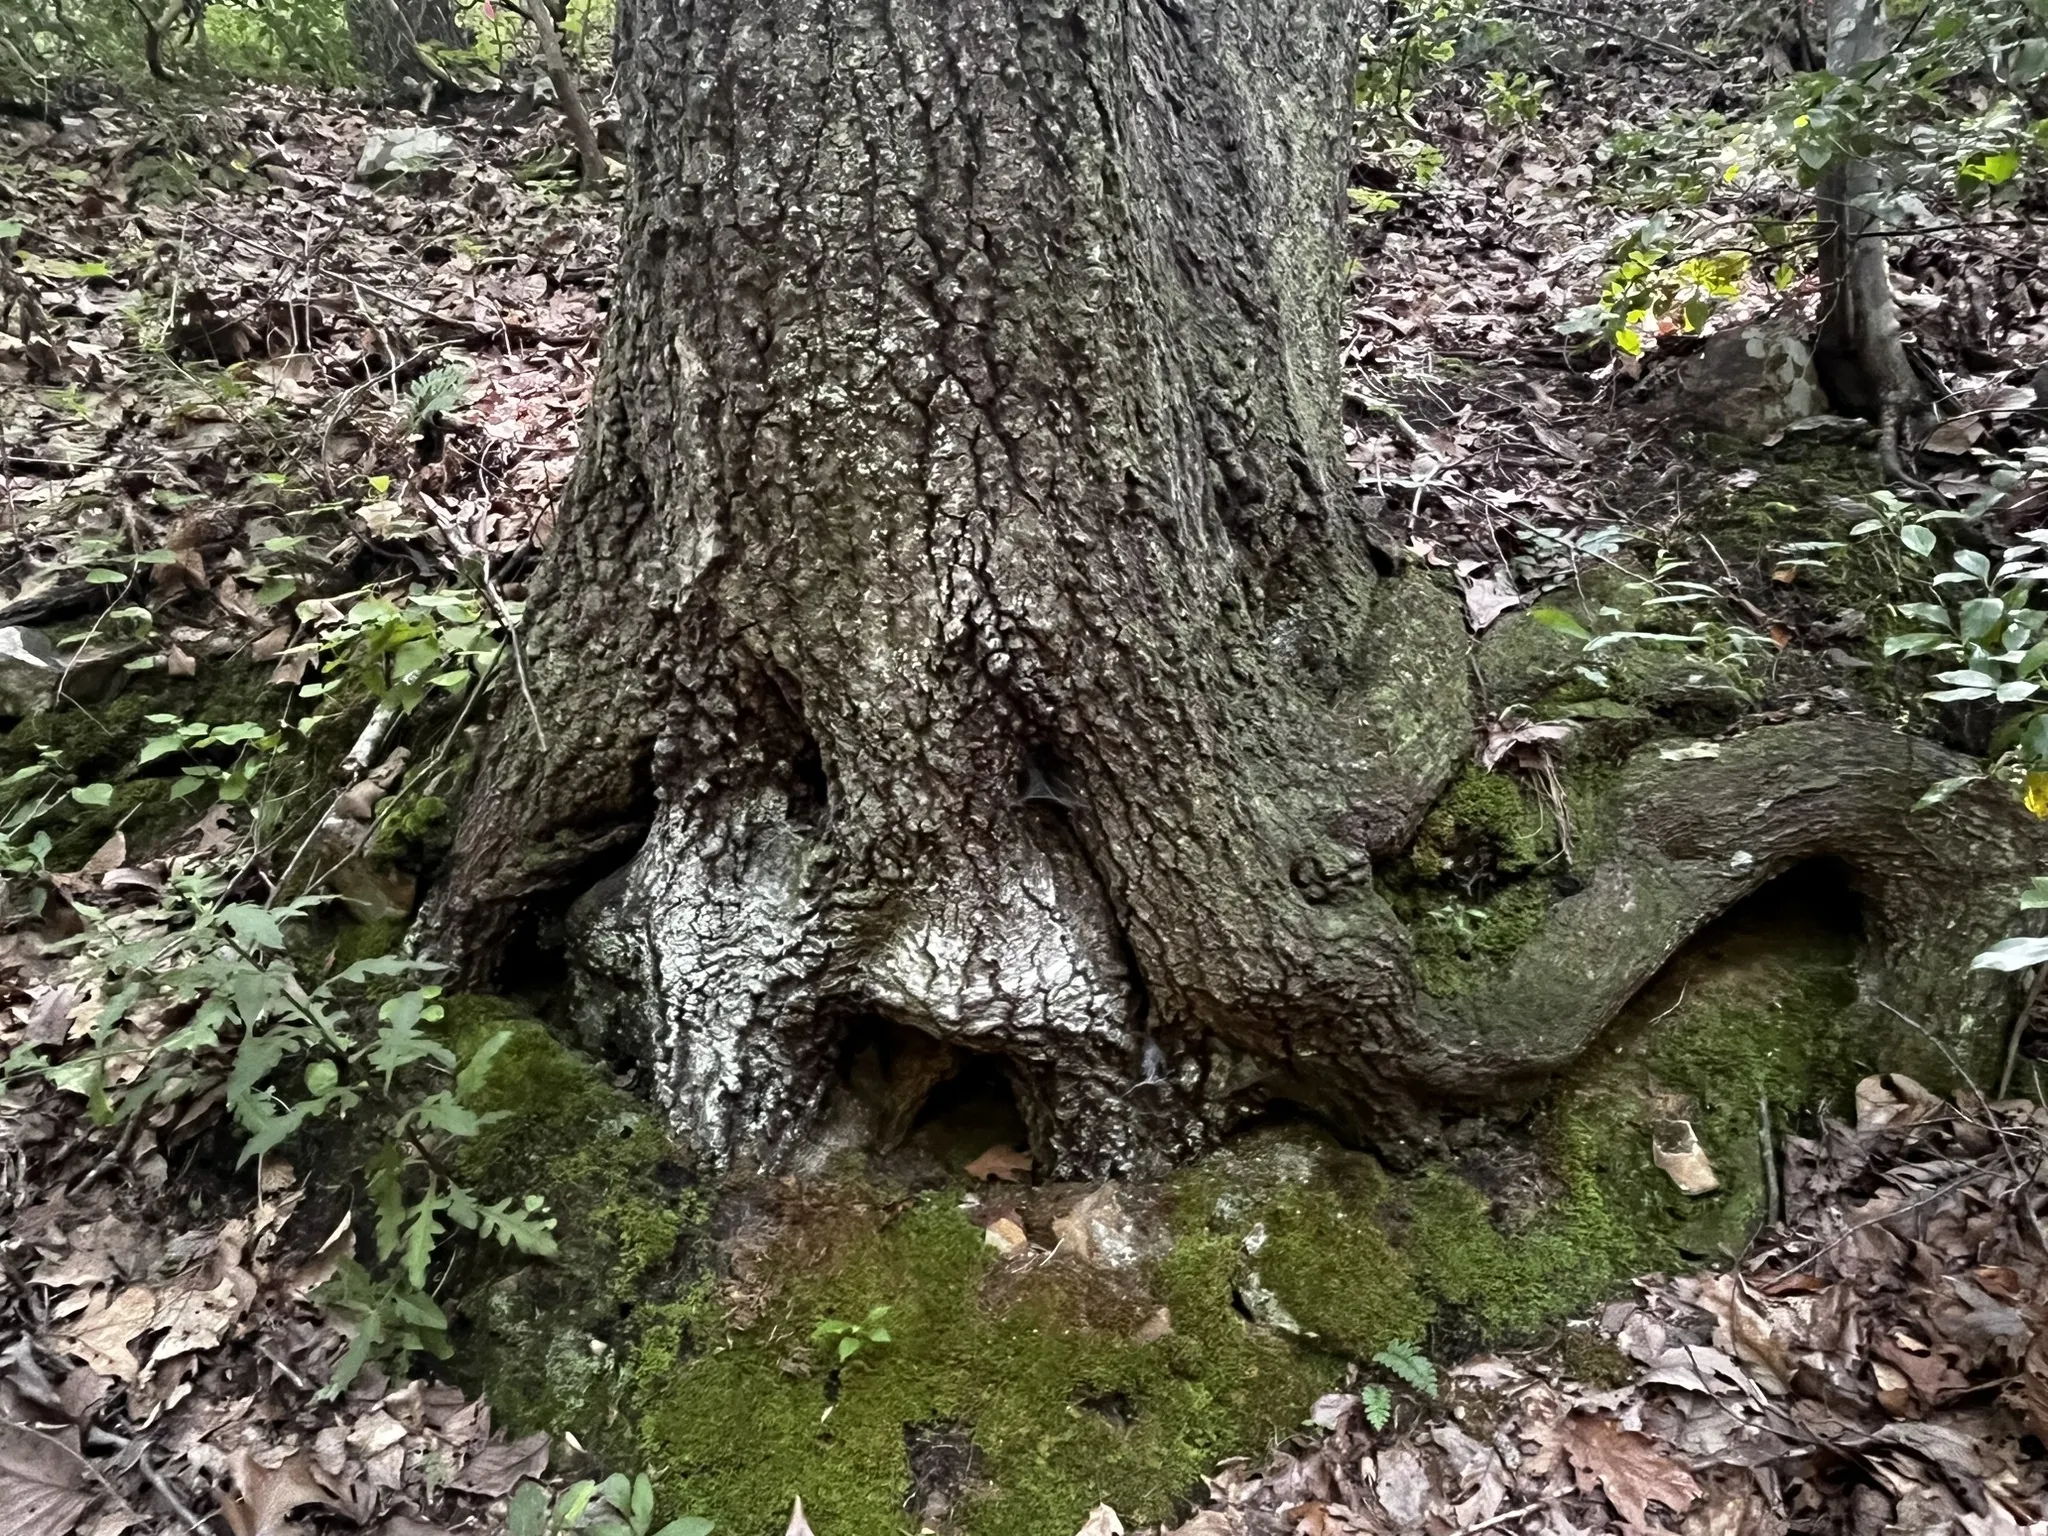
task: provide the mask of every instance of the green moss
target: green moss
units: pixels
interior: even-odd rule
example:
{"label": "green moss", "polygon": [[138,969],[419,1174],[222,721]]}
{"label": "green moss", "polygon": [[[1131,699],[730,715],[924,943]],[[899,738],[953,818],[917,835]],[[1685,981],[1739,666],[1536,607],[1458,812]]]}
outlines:
{"label": "green moss", "polygon": [[1607,1340],[1585,1328],[1567,1328],[1562,1331],[1558,1346],[1559,1363],[1570,1378],[1597,1388],[1611,1390],[1629,1385],[1636,1379],[1637,1366],[1625,1353]]}
{"label": "green moss", "polygon": [[1513,776],[1468,768],[1428,813],[1408,859],[1382,883],[1382,891],[1412,931],[1417,977],[1432,996],[1455,997],[1471,989],[1476,973],[1507,962],[1539,927],[1553,897],[1546,866],[1560,863],[1560,832],[1548,809]]}
{"label": "green moss", "polygon": [[336,969],[342,969],[361,960],[380,957],[396,953],[405,933],[407,922],[399,917],[371,921],[350,921],[343,924],[335,936],[333,948],[333,963]]}
{"label": "green moss", "polygon": [[501,1030],[511,1032],[475,1105],[494,1119],[464,1147],[460,1172],[489,1198],[540,1194],[556,1222],[557,1260],[521,1266],[485,1255],[462,1310],[458,1365],[464,1374],[487,1383],[499,1417],[520,1426],[573,1430],[591,1450],[604,1449],[625,1465],[635,1459],[622,1387],[637,1329],[632,1302],[662,1300],[663,1271],[689,1228],[702,1222],[704,1202],[650,1108],[611,1084],[595,1064],[556,1041],[542,1025],[497,998],[458,996],[448,1000],[442,1028],[464,1061]]}
{"label": "green moss", "polygon": [[1504,874],[1530,870],[1547,855],[1550,829],[1542,812],[1529,801],[1515,779],[1469,766],[1437,802],[1423,822],[1410,854],[1411,868],[1418,879],[1434,880],[1448,867],[1483,856],[1492,868]]}
{"label": "green moss", "polygon": [[379,804],[367,849],[374,858],[406,868],[427,868],[444,856],[451,844],[454,830],[450,804],[443,796],[407,787]]}
{"label": "green moss", "polygon": [[[662,1380],[641,1379],[650,1404],[642,1420],[642,1442],[675,1506],[707,1514],[735,1536],[778,1532],[797,1494],[820,1529],[882,1533],[901,1529],[910,1476],[906,1429],[951,1424],[971,1430],[982,1481],[962,1522],[980,1536],[1034,1536],[1077,1528],[1091,1505],[1107,1499],[1130,1521],[1160,1520],[1221,1454],[1259,1445],[1291,1424],[1331,1374],[1279,1340],[1249,1331],[1230,1306],[1237,1247],[1228,1237],[1204,1232],[1181,1240],[1153,1277],[1157,1298],[1170,1308],[1176,1334],[1145,1344],[1131,1338],[1147,1304],[1076,1265],[1047,1265],[1014,1288],[950,1197],[934,1196],[852,1235],[831,1267],[794,1277],[769,1313],[743,1331],[723,1332]],[[823,1317],[857,1318],[886,1303],[894,1343],[866,1348],[841,1371],[809,1347],[810,1332]]]}
{"label": "green moss", "polygon": [[[1778,1137],[1804,1124],[1817,1109],[1846,1112],[1854,1083],[1873,1068],[1871,1039],[1856,1003],[1856,937],[1825,905],[1847,898],[1815,886],[1795,886],[1736,913],[1702,934],[1633,1005],[1553,1099],[1545,1118],[1553,1163],[1588,1215],[1595,1200],[1612,1229],[1632,1235],[1642,1267],[1675,1267],[1700,1257],[1720,1258],[1738,1252],[1765,1211],[1766,1190],[1759,1133],[1766,1100]],[[1651,1158],[1653,1127],[1666,1118],[1690,1121],[1722,1185],[1705,1198],[1682,1195]]]}
{"label": "green moss", "polygon": [[1422,1293],[1409,1256],[1395,1250],[1379,1217],[1389,1184],[1377,1162],[1317,1139],[1304,1146],[1297,1141],[1281,1148],[1282,1156],[1305,1152],[1314,1162],[1307,1180],[1274,1182],[1247,1205],[1241,1186],[1236,1200],[1211,1201],[1236,1214],[1225,1228],[1246,1251],[1245,1272],[1270,1292],[1319,1347],[1350,1357],[1365,1357],[1394,1340],[1418,1338],[1433,1309]]}
{"label": "green moss", "polygon": [[[464,1298],[458,1367],[484,1384],[509,1424],[571,1430],[615,1467],[643,1466],[659,1480],[665,1509],[706,1514],[733,1536],[776,1536],[798,1495],[820,1529],[880,1534],[902,1530],[920,1428],[970,1435],[976,1468],[954,1522],[973,1536],[1034,1536],[1076,1529],[1092,1504],[1107,1499],[1132,1524],[1162,1520],[1220,1456],[1258,1453],[1355,1359],[1402,1338],[1446,1356],[1467,1341],[1512,1342],[1612,1294],[1631,1274],[1738,1245],[1761,1206],[1753,1101],[1806,1105],[1857,1070],[1850,1038],[1854,940],[1767,912],[1710,934],[1660,978],[1605,1045],[1540,1108],[1528,1177],[1443,1165],[1407,1179],[1303,1126],[1245,1135],[1141,1199],[1164,1203],[1147,1222],[1171,1244],[1135,1271],[1102,1272],[1064,1257],[1020,1267],[999,1262],[949,1192],[908,1200],[862,1183],[755,1186],[731,1197],[771,1238],[711,1279],[706,1206],[647,1110],[534,1023],[487,999],[454,999],[446,1027],[465,1055],[500,1028],[514,1031],[487,1091],[503,1114],[466,1153],[464,1171],[491,1194],[542,1193],[561,1222],[558,1261],[479,1274]],[[1650,1126],[1680,1112],[1692,1117],[1728,1187],[1703,1201],[1682,1196],[1650,1160]],[[857,1319],[886,1304],[892,1342],[865,1348],[843,1367],[811,1338],[823,1318]],[[1311,1338],[1247,1322],[1238,1302],[1264,1292]],[[1472,797],[1511,836],[1503,797]],[[1568,1367],[1587,1380],[1613,1365],[1590,1356]],[[1162,1337],[1148,1324],[1164,1306],[1172,1326]]]}

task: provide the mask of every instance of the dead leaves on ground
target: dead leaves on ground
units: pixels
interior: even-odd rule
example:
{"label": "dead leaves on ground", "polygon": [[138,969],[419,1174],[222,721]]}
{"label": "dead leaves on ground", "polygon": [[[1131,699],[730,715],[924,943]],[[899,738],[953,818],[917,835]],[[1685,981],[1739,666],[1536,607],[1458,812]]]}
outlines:
{"label": "dead leaves on ground", "polygon": [[[1785,1223],[1762,1234],[1740,1269],[1639,1282],[1640,1300],[1609,1305],[1573,1345],[1515,1359],[1481,1356],[1448,1372],[1442,1401],[1377,1435],[1367,1427],[1356,1394],[1334,1394],[1315,1405],[1320,1435],[1293,1441],[1262,1468],[1230,1464],[1211,1479],[1209,1504],[1176,1536],[1440,1536],[1505,1526],[1530,1536],[1669,1530],[1689,1536],[1789,1536],[1789,1532],[1938,1532],[1980,1536],[2048,1528],[2048,1259],[2038,1227],[2048,1198],[2048,1111],[2028,1103],[1945,1102],[1900,1076],[1860,1084],[1857,1127],[1836,1123],[1784,1147]],[[1563,1362],[1594,1357],[1628,1378],[1619,1386],[1585,1381]]]}
{"label": "dead leaves on ground", "polygon": [[[350,1247],[351,1223],[308,1225],[298,1218],[309,1188],[281,1158],[268,1157],[224,1187],[166,1177],[165,1150],[186,1164],[209,1119],[176,1102],[118,1129],[93,1127],[79,1097],[26,1077],[0,1091],[0,1536],[110,1536],[205,1529],[255,1536],[378,1527],[381,1536],[427,1536],[502,1530],[502,1501],[521,1479],[544,1474],[550,1448],[544,1434],[509,1443],[493,1429],[489,1409],[452,1387],[368,1373],[338,1402],[314,1396],[347,1340],[339,1323],[311,1299]],[[32,1039],[60,1038],[95,1002],[64,981],[61,964],[17,932],[0,943],[0,1056]]]}

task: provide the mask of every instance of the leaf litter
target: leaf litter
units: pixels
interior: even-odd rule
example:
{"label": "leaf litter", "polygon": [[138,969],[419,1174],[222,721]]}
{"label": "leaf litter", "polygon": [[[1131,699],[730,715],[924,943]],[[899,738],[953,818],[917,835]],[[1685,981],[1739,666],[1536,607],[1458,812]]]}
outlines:
{"label": "leaf litter", "polygon": [[[283,580],[265,541],[309,546],[299,577],[348,568],[439,581],[465,560],[515,583],[546,538],[594,368],[601,296],[616,240],[612,210],[523,183],[508,170],[533,136],[483,119],[454,126],[463,157],[441,176],[367,188],[347,178],[368,129],[408,113],[365,114],[342,98],[262,86],[169,120],[114,104],[49,123],[0,118],[0,201],[23,230],[0,259],[23,290],[0,348],[0,624],[71,625],[69,681],[103,661],[190,677],[241,653],[272,663],[282,710],[323,617],[295,613],[302,582]],[[226,1531],[245,1536],[346,1529],[401,1536],[503,1531],[507,1499],[521,1482],[549,1475],[549,1436],[507,1439],[486,1405],[445,1383],[366,1370],[334,1401],[319,1391],[349,1335],[312,1297],[353,1239],[320,1187],[273,1153],[231,1185],[189,1172],[221,1129],[220,1104],[168,1105],[116,1129],[94,1125],[80,1096],[22,1076],[0,1085],[0,1536]],[[48,950],[75,899],[146,916],[171,876],[250,845],[247,815],[218,803],[168,840],[117,829],[77,870],[52,876],[52,908],[36,923],[9,904],[0,944],[0,1052],[77,1040],[100,1001]],[[140,636],[112,642],[108,615],[123,601],[148,613]],[[345,814],[371,807],[393,776],[367,765]],[[378,485],[387,514],[341,510],[343,492]],[[97,580],[88,568],[148,552],[131,577]]]}
{"label": "leaf litter", "polygon": [[1204,1504],[1173,1536],[1380,1536],[1502,1529],[1562,1536],[1665,1530],[1692,1536],[1787,1536],[1791,1533],[1939,1532],[1965,1536],[2048,1531],[2048,1249],[2041,1232],[2048,1191],[2048,1111],[2029,1100],[1939,1099],[1907,1078],[1887,1075],[1860,1084],[1856,1125],[1833,1121],[1783,1144],[1784,1220],[1760,1233],[1739,1266],[1698,1275],[1640,1277],[1635,1299],[1616,1301],[1545,1348],[1473,1357],[1446,1371],[1440,1398],[1406,1397],[1385,1432],[1368,1427],[1358,1391],[1322,1398],[1306,1427],[1262,1465],[1229,1462],[1210,1479]]}

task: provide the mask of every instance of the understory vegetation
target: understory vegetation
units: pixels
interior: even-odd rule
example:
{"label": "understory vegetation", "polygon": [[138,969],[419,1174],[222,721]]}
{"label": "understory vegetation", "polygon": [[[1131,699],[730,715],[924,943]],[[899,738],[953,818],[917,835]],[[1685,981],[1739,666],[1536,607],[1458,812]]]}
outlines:
{"label": "understory vegetation", "polygon": [[[1695,933],[1576,1061],[1424,1121],[1354,1125],[1282,1094],[1249,1106],[1215,1148],[1162,1181],[1046,1182],[1000,1062],[930,1067],[848,1037],[814,1150],[772,1178],[706,1167],[642,1061],[571,1026],[557,916],[534,933],[503,996],[461,990],[413,941],[488,728],[533,708],[522,625],[589,400],[617,232],[608,3],[457,5],[464,46],[419,43],[426,84],[391,106],[332,0],[30,1],[0,17],[0,864],[0,1530],[159,1530],[436,1532],[1039,1536],[1493,1528],[1727,1530],[2012,1529],[2047,1518],[2048,1334],[2039,1298],[2045,871],[1976,967],[2015,980],[2014,1008],[1988,1022],[1905,1017],[1870,988],[1892,945],[1843,859],[1802,862]],[[1829,72],[1818,6],[1589,11],[1450,0],[1379,17],[1358,60],[1344,445],[1401,578],[1457,595],[1469,629],[1474,751],[1369,889],[1405,924],[1427,1007],[1493,996],[1546,919],[1627,842],[1626,776],[1713,758],[1749,730],[1857,714],[1935,742],[1917,816],[2011,801],[2048,820],[2048,16],[2041,0],[1899,0],[1882,60],[1850,76]],[[1930,399],[1898,475],[1877,414],[1834,403],[1818,349],[1822,180],[1848,162],[1877,168],[1892,277]],[[1710,1455],[1700,1404],[1769,1401],[1793,1454]],[[1917,1284],[1937,1297],[1865,1351],[1797,1299],[1880,1313]]]}

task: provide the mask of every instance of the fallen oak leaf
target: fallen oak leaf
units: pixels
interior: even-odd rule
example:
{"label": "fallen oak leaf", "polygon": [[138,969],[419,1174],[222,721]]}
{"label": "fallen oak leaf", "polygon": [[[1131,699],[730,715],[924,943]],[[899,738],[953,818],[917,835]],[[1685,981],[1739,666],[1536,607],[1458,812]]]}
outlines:
{"label": "fallen oak leaf", "polygon": [[988,1149],[966,1165],[965,1172],[970,1178],[981,1180],[999,1180],[1007,1182],[1019,1182],[1027,1179],[1034,1165],[1034,1158],[1027,1152],[1019,1152],[1005,1144],[998,1144]]}
{"label": "fallen oak leaf", "polygon": [[151,1366],[183,1354],[215,1349],[245,1308],[255,1299],[258,1287],[254,1278],[241,1268],[230,1268],[219,1282],[210,1288],[174,1285],[163,1293],[152,1327],[167,1330],[151,1356]]}
{"label": "fallen oak leaf", "polygon": [[506,1496],[522,1480],[540,1477],[547,1467],[550,1442],[546,1432],[537,1432],[519,1440],[488,1445],[471,1458],[448,1483],[449,1488],[493,1498]]}
{"label": "fallen oak leaf", "polygon": [[1635,1527],[1648,1527],[1647,1504],[1654,1501],[1681,1515],[1703,1495],[1698,1484],[1686,1469],[1661,1451],[1646,1435],[1623,1428],[1618,1422],[1606,1416],[1571,1413],[1559,1425],[1558,1438],[1574,1466],[1580,1491],[1591,1493],[1597,1484],[1614,1508]]}

